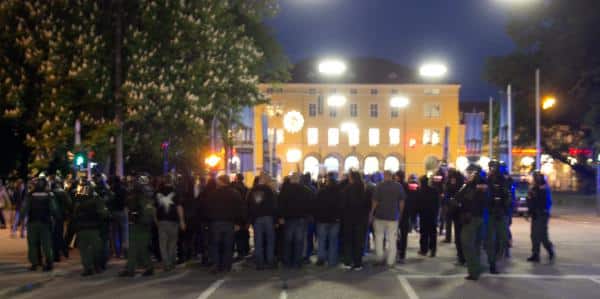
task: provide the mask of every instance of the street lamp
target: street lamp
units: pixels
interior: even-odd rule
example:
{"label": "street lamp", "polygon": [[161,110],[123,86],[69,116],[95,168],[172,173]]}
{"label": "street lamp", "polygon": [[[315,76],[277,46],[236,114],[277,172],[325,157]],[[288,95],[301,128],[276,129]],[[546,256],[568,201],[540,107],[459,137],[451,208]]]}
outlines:
{"label": "street lamp", "polygon": [[421,77],[428,79],[439,79],[445,77],[448,71],[448,70],[447,66],[443,63],[439,62],[429,62],[422,64],[420,68],[419,69],[419,73]]}
{"label": "street lamp", "polygon": [[556,98],[552,96],[549,96],[545,98],[542,103],[542,108],[543,110],[547,110],[553,108],[556,104]]}
{"label": "street lamp", "polygon": [[319,63],[318,68],[319,73],[320,73],[327,76],[339,76],[343,74],[347,69],[347,67],[345,62],[339,59],[325,59]]}

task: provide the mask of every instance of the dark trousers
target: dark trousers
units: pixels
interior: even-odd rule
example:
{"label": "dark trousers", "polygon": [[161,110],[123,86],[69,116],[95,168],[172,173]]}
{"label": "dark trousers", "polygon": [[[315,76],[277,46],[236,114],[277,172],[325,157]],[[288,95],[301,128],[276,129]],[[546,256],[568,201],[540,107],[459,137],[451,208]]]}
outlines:
{"label": "dark trousers", "polygon": [[181,261],[187,261],[196,257],[198,253],[200,248],[198,247],[200,235],[197,228],[188,227],[186,231],[181,232],[179,240],[180,246],[177,247],[181,249],[180,250],[179,257]]}
{"label": "dark trousers", "polygon": [[452,214],[448,211],[446,214],[445,221],[445,242],[452,242],[452,228],[454,220],[454,218]]}
{"label": "dark trousers", "polygon": [[210,226],[210,253],[212,261],[216,267],[221,270],[231,270],[233,260],[234,232],[234,223],[227,221],[213,221]]}
{"label": "dark trousers", "polygon": [[465,263],[465,259],[463,251],[461,238],[462,232],[462,224],[460,220],[459,214],[455,214],[453,218],[454,228],[455,234],[455,238],[454,242],[456,247],[458,260],[461,264]]}
{"label": "dark trousers", "polygon": [[306,247],[305,258],[309,258],[313,255],[314,251],[314,242],[317,231],[316,230],[316,223],[312,221],[309,221],[307,225]]}
{"label": "dark trousers", "polygon": [[202,256],[202,263],[206,265],[213,263],[211,254],[210,253],[210,239],[211,241],[210,223],[208,222],[202,222],[200,228],[199,236],[200,240],[199,245],[199,252]]}
{"label": "dark trousers", "polygon": [[436,255],[437,241],[436,226],[435,217],[427,216],[421,216],[420,231],[420,251],[423,255],[429,252],[433,255]]}
{"label": "dark trousers", "polygon": [[249,240],[250,236],[249,231],[245,224],[242,224],[237,232],[235,232],[235,242],[236,252],[238,253],[238,257],[245,257],[249,254],[250,248]]}
{"label": "dark trousers", "polygon": [[363,252],[365,247],[365,242],[367,235],[367,229],[369,225],[366,223],[343,223],[343,235],[344,257],[344,263],[347,265],[354,266],[358,267],[362,265]]}
{"label": "dark trousers", "polygon": [[303,255],[304,243],[306,235],[306,220],[303,218],[297,218],[293,219],[285,219],[284,246],[284,262],[285,266],[290,267],[301,267],[303,260]]}
{"label": "dark trousers", "polygon": [[271,216],[263,216],[256,219],[253,226],[254,230],[255,256],[257,266],[261,267],[265,265],[265,260],[268,265],[274,265],[275,239],[274,218]]}
{"label": "dark trousers", "polygon": [[540,252],[540,245],[544,244],[543,245],[549,254],[554,254],[553,245],[549,239],[548,229],[549,215],[547,214],[543,214],[539,215],[533,215],[531,222],[531,230],[532,252],[533,256],[539,256]]}
{"label": "dark trousers", "polygon": [[445,205],[443,205],[439,211],[439,234],[442,235],[445,227],[447,211],[448,211],[448,207]]}
{"label": "dark trousers", "polygon": [[54,258],[56,261],[60,260],[60,256],[68,257],[68,248],[64,238],[64,219],[56,219],[52,229],[53,248]]}
{"label": "dark trousers", "polygon": [[400,235],[398,239],[397,243],[399,258],[401,259],[405,259],[406,255],[407,243],[408,234],[411,229],[410,219],[403,218],[400,222],[399,229]]}

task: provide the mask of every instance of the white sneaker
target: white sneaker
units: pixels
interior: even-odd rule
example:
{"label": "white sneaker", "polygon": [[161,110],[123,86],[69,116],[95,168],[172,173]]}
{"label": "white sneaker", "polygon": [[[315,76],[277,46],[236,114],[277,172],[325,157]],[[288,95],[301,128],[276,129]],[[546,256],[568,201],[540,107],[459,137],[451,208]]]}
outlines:
{"label": "white sneaker", "polygon": [[345,265],[347,264],[342,263],[339,267],[344,270],[351,270],[353,267],[349,265]]}
{"label": "white sneaker", "polygon": [[362,266],[358,266],[356,267],[352,267],[352,270],[355,271],[362,271],[363,269],[363,267]]}

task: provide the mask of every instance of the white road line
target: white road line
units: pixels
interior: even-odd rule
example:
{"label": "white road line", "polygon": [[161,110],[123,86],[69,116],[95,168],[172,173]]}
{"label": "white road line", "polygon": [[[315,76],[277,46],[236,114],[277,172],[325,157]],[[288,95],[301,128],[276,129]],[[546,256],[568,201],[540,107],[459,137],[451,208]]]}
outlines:
{"label": "white road line", "polygon": [[407,278],[400,276],[398,276],[398,279],[402,287],[410,299],[419,299],[419,298],[415,291],[410,284],[407,279]]}
{"label": "white road line", "polygon": [[287,291],[283,290],[280,294],[279,298],[282,299],[286,299],[288,298],[287,293]]}
{"label": "white road line", "polygon": [[208,289],[201,293],[197,299],[207,299],[222,285],[225,281],[225,279],[221,279],[214,282],[210,285]]}
{"label": "white road line", "polygon": [[[529,279],[561,279],[570,280],[593,279],[600,279],[600,275],[547,275],[525,274],[499,274],[495,275],[489,274],[482,274],[481,277],[500,278],[506,278]],[[435,275],[423,275],[417,274],[413,275],[409,274],[407,275],[398,275],[399,279],[403,278],[410,279],[450,279],[461,278],[466,276],[466,274]]]}
{"label": "white road line", "polygon": [[600,284],[600,278],[594,278],[596,279],[590,278],[590,280],[598,284]]}

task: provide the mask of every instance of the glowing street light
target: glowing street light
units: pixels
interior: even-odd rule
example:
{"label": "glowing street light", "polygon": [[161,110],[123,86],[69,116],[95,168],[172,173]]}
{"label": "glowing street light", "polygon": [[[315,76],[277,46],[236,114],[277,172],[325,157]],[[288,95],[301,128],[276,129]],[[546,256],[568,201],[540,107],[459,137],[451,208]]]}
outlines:
{"label": "glowing street light", "polygon": [[402,96],[395,96],[390,99],[390,106],[393,108],[405,108],[410,104],[410,100],[406,97]]}
{"label": "glowing street light", "polygon": [[419,70],[419,73],[421,77],[431,79],[437,79],[442,78],[447,74],[448,70],[447,66],[444,64],[440,62],[429,62],[422,65],[421,66]]}
{"label": "glowing street light", "polygon": [[205,159],[205,164],[207,165],[211,168],[213,168],[217,166],[221,159],[220,157],[215,154],[212,154]]}
{"label": "glowing street light", "polygon": [[337,94],[333,94],[335,95],[332,95],[327,98],[327,102],[328,106],[333,107],[339,107],[343,106],[346,102],[347,100],[345,96]]}
{"label": "glowing street light", "polygon": [[301,160],[302,156],[302,152],[298,149],[289,149],[286,154],[286,156],[287,162],[292,163],[297,163]]}
{"label": "glowing street light", "polygon": [[542,107],[543,110],[547,110],[554,107],[555,106],[557,101],[555,97],[551,96],[550,96],[548,97],[547,97],[543,100]]}
{"label": "glowing street light", "polygon": [[341,60],[337,59],[327,59],[322,61],[321,61],[318,66],[319,73],[329,76],[338,76],[344,74],[347,69],[346,63]]}

